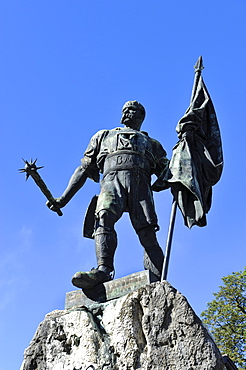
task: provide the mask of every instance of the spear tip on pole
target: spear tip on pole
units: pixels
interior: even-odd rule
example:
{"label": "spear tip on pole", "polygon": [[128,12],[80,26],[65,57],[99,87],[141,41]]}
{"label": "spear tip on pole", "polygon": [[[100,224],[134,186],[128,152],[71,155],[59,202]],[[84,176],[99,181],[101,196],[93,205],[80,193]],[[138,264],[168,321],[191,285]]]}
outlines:
{"label": "spear tip on pole", "polygon": [[197,61],[194,67],[195,71],[195,73],[200,71],[200,72],[204,69],[202,56],[200,56]]}

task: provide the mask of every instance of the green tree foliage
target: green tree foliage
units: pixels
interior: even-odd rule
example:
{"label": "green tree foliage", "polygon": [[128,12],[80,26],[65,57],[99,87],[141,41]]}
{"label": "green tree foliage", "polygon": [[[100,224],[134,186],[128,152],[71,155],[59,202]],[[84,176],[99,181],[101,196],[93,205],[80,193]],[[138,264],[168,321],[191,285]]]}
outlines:
{"label": "green tree foliage", "polygon": [[242,370],[246,369],[246,266],[243,271],[233,272],[232,274],[222,278],[224,285],[219,287],[220,289],[218,293],[213,293],[215,299],[207,305],[208,308],[201,314],[204,323],[213,335],[214,339],[222,354],[227,354],[238,367],[238,369]]}

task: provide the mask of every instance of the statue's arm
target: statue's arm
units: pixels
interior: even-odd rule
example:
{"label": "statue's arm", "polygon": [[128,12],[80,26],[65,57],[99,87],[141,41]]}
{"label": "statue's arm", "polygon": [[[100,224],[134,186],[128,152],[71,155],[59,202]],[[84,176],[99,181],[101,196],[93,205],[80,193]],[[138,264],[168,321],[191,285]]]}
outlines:
{"label": "statue's arm", "polygon": [[99,183],[99,170],[96,162],[96,158],[100,150],[101,143],[105,130],[101,130],[92,137],[81,161],[81,166],[77,167],[70,179],[67,187],[61,196],[61,197],[55,199],[55,203],[54,201],[52,205],[49,201],[45,204],[52,210],[56,211],[56,208],[60,208],[64,207],[84,184],[88,177],[94,181]]}
{"label": "statue's arm", "polygon": [[46,203],[48,207],[52,210],[56,208],[61,208],[65,206],[77,192],[84,184],[88,176],[86,172],[86,170],[82,164],[81,166],[77,167],[70,179],[67,187],[63,193],[61,197],[55,199],[55,203],[51,204],[49,201]]}
{"label": "statue's arm", "polygon": [[52,210],[56,211],[56,208],[60,208],[64,207],[84,184],[87,178],[89,178],[98,183],[100,179],[99,173],[99,169],[97,165],[96,160],[97,156],[100,151],[101,143],[104,137],[108,130],[101,130],[92,137],[81,161],[81,166],[77,167],[70,179],[67,187],[63,193],[61,197],[55,199],[55,203],[52,204],[49,202],[46,203],[48,207]]}
{"label": "statue's arm", "polygon": [[77,167],[70,179],[67,187],[60,198],[58,198],[62,208],[63,207],[64,207],[84,184],[88,176],[85,169],[82,165],[78,167]]}

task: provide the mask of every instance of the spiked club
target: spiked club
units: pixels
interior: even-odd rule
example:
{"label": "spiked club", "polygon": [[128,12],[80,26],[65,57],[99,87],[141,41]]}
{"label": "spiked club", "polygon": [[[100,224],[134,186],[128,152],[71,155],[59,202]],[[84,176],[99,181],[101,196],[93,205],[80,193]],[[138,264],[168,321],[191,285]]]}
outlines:
{"label": "spiked club", "polygon": [[60,209],[54,206],[55,202],[55,200],[41,177],[37,171],[37,170],[42,168],[45,166],[37,167],[36,165],[37,159],[34,161],[30,160],[30,162],[27,162],[29,161],[23,159],[25,166],[24,168],[19,170],[22,173],[26,173],[26,180],[31,176],[42,192],[51,204],[51,209],[56,212],[59,216],[62,216],[63,214]]}

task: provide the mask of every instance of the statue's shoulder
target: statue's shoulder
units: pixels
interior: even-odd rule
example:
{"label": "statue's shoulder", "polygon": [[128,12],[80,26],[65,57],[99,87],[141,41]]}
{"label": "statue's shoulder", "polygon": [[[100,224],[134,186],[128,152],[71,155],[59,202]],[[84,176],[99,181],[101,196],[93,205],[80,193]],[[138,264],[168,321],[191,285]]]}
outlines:
{"label": "statue's shoulder", "polygon": [[91,141],[100,141],[106,139],[107,137],[111,137],[115,135],[120,131],[122,131],[122,128],[120,127],[115,127],[117,128],[109,129],[102,129],[98,131],[92,136]]}
{"label": "statue's shoulder", "polygon": [[155,139],[150,137],[151,142],[155,145],[157,145],[155,146],[161,145],[159,141]]}
{"label": "statue's shoulder", "polygon": [[99,136],[104,134],[110,131],[111,130],[106,129],[102,129],[100,130],[95,134],[98,135],[99,135]]}
{"label": "statue's shoulder", "polygon": [[148,138],[151,142],[152,144],[156,146],[161,145],[160,142],[155,139],[154,139],[151,137],[149,135],[146,131],[140,131],[141,133],[142,134],[148,137]]}
{"label": "statue's shoulder", "polygon": [[116,127],[110,130],[111,132],[116,131],[122,131],[123,129],[123,127]]}
{"label": "statue's shoulder", "polygon": [[140,131],[140,132],[151,139],[146,131]]}
{"label": "statue's shoulder", "polygon": [[157,153],[164,153],[164,151],[166,156],[166,152],[161,143],[157,140],[153,138],[149,137],[149,139],[150,139],[153,151]]}
{"label": "statue's shoulder", "polygon": [[122,127],[115,127],[117,128],[109,129],[104,129],[100,130],[95,134],[97,135],[101,135],[116,131],[118,131],[122,130]]}
{"label": "statue's shoulder", "polygon": [[97,139],[103,136],[108,135],[106,134],[110,131],[106,129],[102,129],[98,131],[92,136],[91,140],[92,139]]}
{"label": "statue's shoulder", "polygon": [[108,130],[107,130],[109,135],[112,136],[113,136],[121,131],[123,131],[123,127],[115,127],[115,128]]}
{"label": "statue's shoulder", "polygon": [[159,141],[149,136],[147,132],[142,132],[147,135],[152,144],[156,146],[160,146],[161,145]]}

